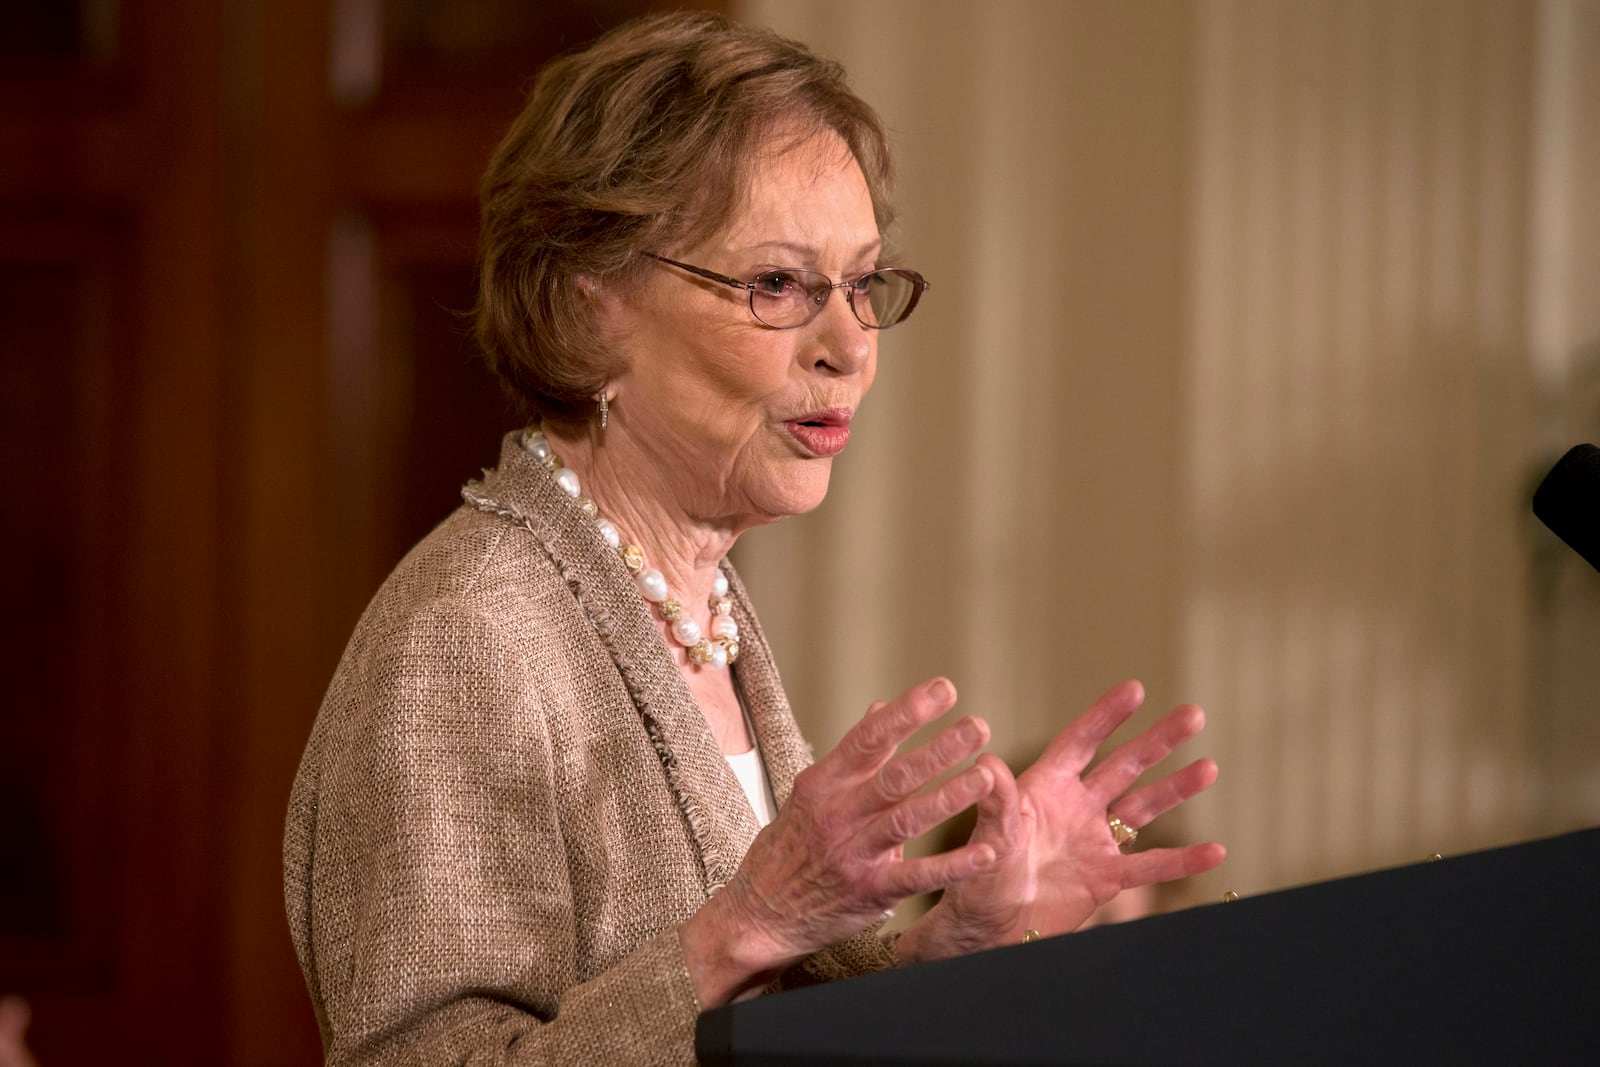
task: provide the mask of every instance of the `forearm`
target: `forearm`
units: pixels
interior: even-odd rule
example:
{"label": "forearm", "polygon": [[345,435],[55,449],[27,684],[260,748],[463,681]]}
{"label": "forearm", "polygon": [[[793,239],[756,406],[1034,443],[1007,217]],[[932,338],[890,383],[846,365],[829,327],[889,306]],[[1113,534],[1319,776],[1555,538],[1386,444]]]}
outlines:
{"label": "forearm", "polygon": [[715,897],[679,928],[686,966],[703,1010],[740,1000],[769,989],[792,989],[889,969],[899,962],[895,951],[880,934],[881,921],[848,938],[808,954],[787,953],[772,947],[766,938],[729,922],[730,916],[737,913],[732,896],[725,891]]}

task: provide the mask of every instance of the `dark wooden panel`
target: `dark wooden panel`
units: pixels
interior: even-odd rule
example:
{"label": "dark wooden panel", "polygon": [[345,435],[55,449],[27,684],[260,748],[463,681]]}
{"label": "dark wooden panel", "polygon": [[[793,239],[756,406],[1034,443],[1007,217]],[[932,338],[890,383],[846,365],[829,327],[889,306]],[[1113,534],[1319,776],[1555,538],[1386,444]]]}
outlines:
{"label": "dark wooden panel", "polygon": [[[128,725],[115,697],[124,669],[119,630],[125,624],[116,563],[127,528],[121,514],[125,498],[114,474],[118,442],[116,415],[126,370],[116,359],[115,338],[135,327],[127,293],[129,230],[113,212],[64,213],[17,203],[0,214],[0,452],[0,556],[0,604],[7,605],[0,659],[8,712],[0,716],[0,897],[0,991],[21,991],[47,1004],[64,999],[108,1010],[115,1005],[116,952],[126,915],[106,906],[106,891],[124,878],[120,845],[129,829],[121,802],[130,783],[117,759]],[[72,1043],[46,1023],[41,1052],[70,1054]]]}
{"label": "dark wooden panel", "polygon": [[[0,64],[0,343],[6,512],[0,536],[11,569],[5,600],[16,639],[5,642],[7,776],[27,795],[24,832],[43,830],[47,838],[26,860],[45,865],[1,954],[0,992],[24,994],[33,1005],[32,1043],[45,1065],[217,1063],[227,949],[220,917],[226,884],[214,859],[230,802],[216,756],[230,720],[219,712],[221,523],[217,503],[221,294],[216,69],[219,36],[210,0],[89,0],[82,8],[112,18],[100,28],[79,24],[70,48],[24,46],[34,54]],[[44,908],[35,888],[55,894]]]}
{"label": "dark wooden panel", "polygon": [[[332,159],[337,183],[360,203],[436,201],[468,203],[488,156],[521,106],[528,83],[545,61],[641,14],[683,6],[666,0],[590,0],[586,2],[525,3],[520,0],[336,0],[330,23],[330,91],[337,106],[337,150]],[[717,11],[725,5],[705,2],[698,7]]]}
{"label": "dark wooden panel", "polygon": [[448,258],[437,253],[460,247],[459,240],[426,238],[409,250],[403,240],[417,241],[418,233],[399,233],[383,245],[387,253],[382,268],[384,347],[409,365],[412,397],[399,422],[395,456],[406,475],[395,496],[393,552],[407,549],[458,504],[461,483],[497,461],[500,437],[516,423],[516,416],[484,364],[470,336],[471,324],[467,314],[475,297],[472,258]]}
{"label": "dark wooden panel", "polygon": [[388,0],[383,4],[385,52],[400,71],[429,65],[462,72],[488,64],[509,67],[526,64],[530,58],[570,48],[635,15],[642,5],[635,0],[592,0],[583,4],[565,3],[529,4],[521,0]]}
{"label": "dark wooden panel", "polygon": [[[32,1039],[43,1064],[296,1064],[318,1060],[318,1035],[284,922],[278,855],[288,788],[321,693],[358,610],[402,551],[454,506],[461,481],[493,461],[499,435],[513,420],[472,351],[460,312],[470,305],[477,177],[540,61],[655,3],[386,3],[382,0],[21,0],[0,6],[0,449],[0,545],[6,693],[0,728],[0,993],[23,992],[35,1007]],[[341,95],[338,50],[370,48],[370,96]]]}
{"label": "dark wooden panel", "polygon": [[350,213],[338,220],[330,247],[330,362],[326,469],[337,489],[328,496],[325,584],[332,598],[324,617],[335,621],[327,639],[341,641],[371,594],[400,557],[458,504],[462,483],[496,461],[500,436],[516,422],[515,413],[484,366],[471,337],[475,221],[470,212],[430,212],[414,209],[385,211],[374,217]]}
{"label": "dark wooden panel", "polygon": [[0,60],[102,68],[112,62],[117,53],[120,6],[115,0],[7,0],[0,8]]}
{"label": "dark wooden panel", "polygon": [[133,70],[136,34],[130,33],[128,23],[138,13],[127,9],[153,0],[3,0],[0,4],[0,110],[51,113],[112,109],[124,106],[130,99],[130,77]]}
{"label": "dark wooden panel", "polygon": [[509,100],[514,108],[522,88],[545,59],[579,46],[608,29],[649,10],[672,6],[647,0],[587,0],[583,2],[527,3],[520,0],[384,0],[381,6],[381,90],[375,95],[382,106],[407,110],[454,110],[460,103]]}

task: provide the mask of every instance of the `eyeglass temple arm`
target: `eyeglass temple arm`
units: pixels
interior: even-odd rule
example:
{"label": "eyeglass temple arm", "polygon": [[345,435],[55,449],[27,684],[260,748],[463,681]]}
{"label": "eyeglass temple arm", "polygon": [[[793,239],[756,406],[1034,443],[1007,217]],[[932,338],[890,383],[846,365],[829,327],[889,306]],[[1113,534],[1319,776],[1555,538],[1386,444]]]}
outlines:
{"label": "eyeglass temple arm", "polygon": [[645,255],[651,258],[694,274],[744,291],[753,291],[756,287],[754,283],[741,281],[728,276],[651,253],[646,251]]}

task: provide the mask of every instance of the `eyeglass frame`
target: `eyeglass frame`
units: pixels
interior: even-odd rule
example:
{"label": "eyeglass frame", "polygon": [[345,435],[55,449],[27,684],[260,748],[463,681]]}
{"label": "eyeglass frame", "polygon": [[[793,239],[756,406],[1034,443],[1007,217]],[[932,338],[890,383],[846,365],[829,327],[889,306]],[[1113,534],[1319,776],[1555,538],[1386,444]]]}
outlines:
{"label": "eyeglass frame", "polygon": [[[823,272],[799,267],[777,267],[759,272],[756,279],[769,274],[792,272],[815,274],[828,279],[827,295],[803,321],[790,326],[780,326],[766,321],[755,309],[754,298],[757,293],[757,281],[742,282],[736,278],[645,251],[647,257],[683,270],[700,277],[748,292],[749,309],[753,317],[763,325],[776,330],[798,329],[811,323],[826,306],[833,290],[845,289],[847,302],[852,314],[863,327],[876,330],[885,330],[903,323],[910,315],[931,283],[918,272],[907,268],[875,267],[854,277],[835,282]],[[913,286],[912,295],[900,317],[894,322],[887,325],[877,325],[864,320],[855,307],[854,298],[857,283],[870,275],[891,270],[910,277]]]}

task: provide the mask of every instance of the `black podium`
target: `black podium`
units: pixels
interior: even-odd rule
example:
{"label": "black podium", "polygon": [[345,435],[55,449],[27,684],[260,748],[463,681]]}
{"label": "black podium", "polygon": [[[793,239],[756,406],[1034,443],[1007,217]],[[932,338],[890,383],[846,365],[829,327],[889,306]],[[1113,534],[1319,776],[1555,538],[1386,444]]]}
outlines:
{"label": "black podium", "polygon": [[706,1013],[700,1018],[696,1051],[706,1065],[871,1064],[984,1064],[1391,1063],[1600,1064],[1600,828],[1551,839],[1294,889],[759,999]]}

